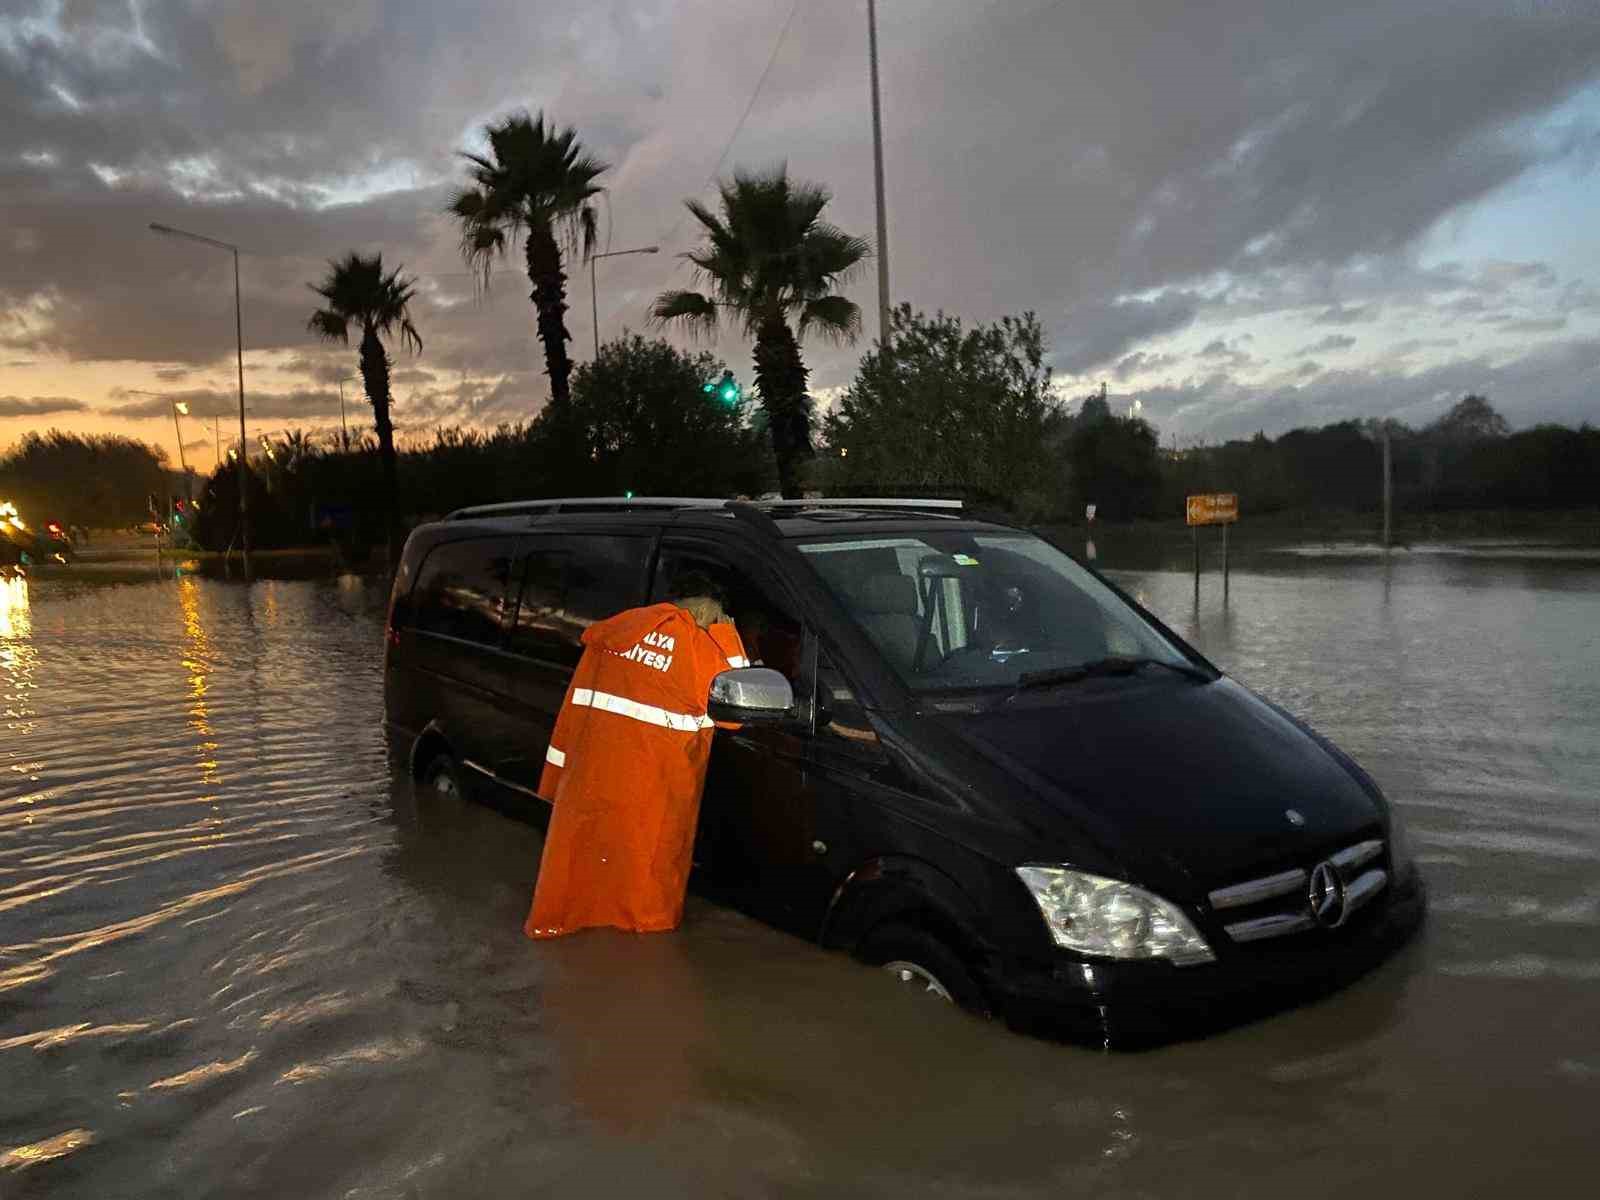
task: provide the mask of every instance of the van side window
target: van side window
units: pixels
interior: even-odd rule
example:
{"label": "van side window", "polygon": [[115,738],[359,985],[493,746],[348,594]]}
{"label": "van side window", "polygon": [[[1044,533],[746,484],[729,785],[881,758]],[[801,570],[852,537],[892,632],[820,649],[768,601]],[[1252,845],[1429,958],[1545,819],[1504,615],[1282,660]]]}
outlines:
{"label": "van side window", "polygon": [[514,542],[504,538],[483,538],[448,543],[435,547],[424,560],[415,587],[415,626],[418,630],[492,646],[499,644],[512,573]]}
{"label": "van side window", "polygon": [[667,546],[661,553],[651,594],[653,603],[673,598],[674,580],[692,573],[705,575],[722,590],[725,609],[735,625],[752,665],[763,665],[780,671],[789,679],[797,694],[809,694],[809,673],[804,668],[804,630],[801,622],[778,599],[744,572],[714,558]]}
{"label": "van side window", "polygon": [[640,604],[651,541],[642,537],[570,535],[554,536],[534,542],[523,555],[519,601],[509,639],[509,648],[516,654],[575,667],[582,653],[581,637],[589,626]]}

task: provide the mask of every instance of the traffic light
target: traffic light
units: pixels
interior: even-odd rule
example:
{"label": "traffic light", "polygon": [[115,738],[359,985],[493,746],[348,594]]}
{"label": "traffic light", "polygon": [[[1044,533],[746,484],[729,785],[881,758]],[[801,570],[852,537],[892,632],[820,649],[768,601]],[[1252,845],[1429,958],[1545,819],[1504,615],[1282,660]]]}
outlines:
{"label": "traffic light", "polygon": [[706,383],[703,388],[704,392],[715,397],[719,402],[729,407],[737,406],[741,397],[741,390],[731,371],[725,371],[719,381]]}

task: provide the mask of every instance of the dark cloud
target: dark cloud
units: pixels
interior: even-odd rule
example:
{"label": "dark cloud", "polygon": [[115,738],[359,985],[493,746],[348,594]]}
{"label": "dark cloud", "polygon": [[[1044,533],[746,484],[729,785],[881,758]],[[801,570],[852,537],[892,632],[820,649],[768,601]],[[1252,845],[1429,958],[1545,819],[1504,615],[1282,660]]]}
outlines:
{"label": "dark cloud", "polygon": [[1365,305],[1347,306],[1341,303],[1336,303],[1322,310],[1312,321],[1317,324],[1342,325],[1369,322],[1377,319],[1380,314],[1377,305]]}
{"label": "dark cloud", "polygon": [[1314,354],[1323,353],[1340,352],[1348,350],[1357,344],[1357,338],[1349,335],[1331,334],[1316,342],[1308,345],[1297,352],[1297,357],[1304,357]]}
{"label": "dark cloud", "polygon": [[[188,404],[191,417],[203,420],[237,418],[237,392],[201,388],[173,392],[158,396],[146,396],[110,406],[102,411],[125,420],[171,419],[173,401],[182,401]],[[283,419],[305,419],[315,417],[339,417],[338,393],[297,389],[285,392],[247,390],[245,400],[247,417],[252,422]]]}
{"label": "dark cloud", "polygon": [[1119,381],[1123,381],[1137,374],[1151,373],[1169,368],[1177,364],[1179,360],[1178,356],[1170,354],[1138,351],[1128,355],[1118,361],[1112,369],[1112,375]]}
{"label": "dark cloud", "polygon": [[[576,0],[307,4],[12,0],[0,22],[0,260],[0,347],[75,361],[133,360],[172,374],[232,366],[234,298],[228,255],[147,232],[156,220],[240,243],[248,391],[267,377],[261,403],[312,415],[355,362],[354,347],[319,347],[304,328],[316,299],[305,289],[345,249],[379,250],[420,277],[415,315],[427,352],[395,370],[401,406],[470,420],[525,419],[541,407],[548,385],[518,259],[509,259],[488,296],[474,300],[441,208],[460,169],[453,156],[485,119],[513,107],[546,108],[613,165],[604,233],[616,247],[660,242],[661,256],[608,259],[598,273],[600,326],[609,335],[642,323],[655,292],[688,280],[679,255],[694,239],[681,200],[699,192],[761,75],[786,15],[785,6],[731,11],[717,0]],[[1131,0],[1097,8],[1045,3],[885,6],[881,21],[893,294],[976,321],[1033,308],[1048,329],[1054,367],[1065,372],[1157,370],[1148,342],[1207,320],[1294,309],[1314,323],[1343,327],[1413,304],[1443,317],[1549,318],[1525,299],[1535,292],[1566,312],[1600,312],[1600,298],[1586,281],[1560,279],[1550,264],[1498,261],[1425,270],[1415,261],[1422,236],[1537,167],[1594,161],[1596,141],[1580,120],[1560,136],[1534,136],[1533,126],[1600,75],[1600,12],[1592,5],[1510,5],[1501,0],[1418,0],[1417,4],[1285,5],[1279,0],[1235,0],[1221,7]],[[865,53],[857,0],[813,0],[792,25],[726,165],[779,162],[833,187],[832,219],[855,233],[873,230],[870,126],[863,116]],[[860,348],[806,347],[818,390],[847,382]],[[568,322],[578,358],[591,343],[584,271],[571,269]],[[748,341],[730,329],[711,348],[747,371]],[[849,289],[875,327],[872,273]],[[1238,341],[1211,366],[1242,366]]]}
{"label": "dark cloud", "polygon": [[1565,315],[1545,318],[1512,318],[1502,321],[1499,326],[1502,331],[1525,333],[1545,333],[1556,332],[1568,326],[1568,320]]}
{"label": "dark cloud", "polygon": [[89,406],[81,400],[63,397],[26,397],[7,395],[0,397],[0,417],[32,416],[85,411]]}
{"label": "dark cloud", "polygon": [[1112,302],[1089,302],[1072,309],[1055,330],[1055,350],[1053,362],[1058,369],[1073,374],[1095,367],[1116,357],[1136,341],[1178,330],[1191,323],[1199,309],[1199,298],[1191,293],[1176,292],[1161,295],[1149,300],[1131,299]]}

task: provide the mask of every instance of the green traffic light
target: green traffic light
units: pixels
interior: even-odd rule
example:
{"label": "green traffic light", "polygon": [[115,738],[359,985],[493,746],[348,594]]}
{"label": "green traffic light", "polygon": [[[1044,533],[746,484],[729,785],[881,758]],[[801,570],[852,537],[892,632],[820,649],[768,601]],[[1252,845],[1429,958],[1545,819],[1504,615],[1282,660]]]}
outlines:
{"label": "green traffic light", "polygon": [[731,405],[737,402],[739,394],[737,384],[724,384],[721,390],[721,397],[724,402]]}

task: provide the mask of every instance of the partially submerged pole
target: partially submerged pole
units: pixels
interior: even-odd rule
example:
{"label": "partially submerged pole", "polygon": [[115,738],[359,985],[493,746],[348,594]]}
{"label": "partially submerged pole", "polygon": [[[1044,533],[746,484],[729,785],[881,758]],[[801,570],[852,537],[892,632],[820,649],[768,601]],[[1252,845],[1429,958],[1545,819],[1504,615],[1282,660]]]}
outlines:
{"label": "partially submerged pole", "polygon": [[1222,526],[1222,567],[1224,583],[1224,597],[1226,598],[1229,586],[1228,530],[1229,525],[1225,522]]}

